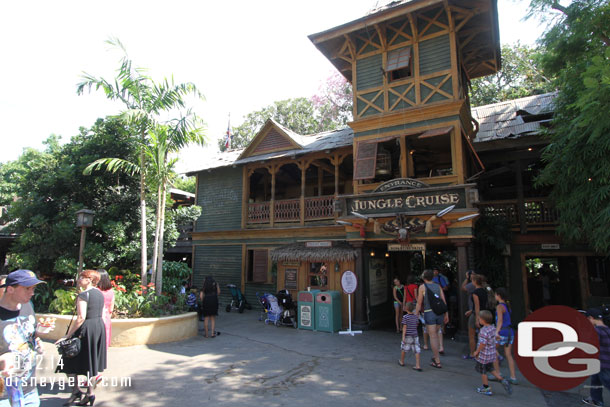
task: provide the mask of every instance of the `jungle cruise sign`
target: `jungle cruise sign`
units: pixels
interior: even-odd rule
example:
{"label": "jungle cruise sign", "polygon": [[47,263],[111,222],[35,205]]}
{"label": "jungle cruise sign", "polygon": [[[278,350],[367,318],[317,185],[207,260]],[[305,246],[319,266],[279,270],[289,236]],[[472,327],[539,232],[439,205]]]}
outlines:
{"label": "jungle cruise sign", "polygon": [[341,197],[342,201],[343,216],[349,216],[351,212],[356,212],[362,215],[389,214],[412,212],[436,212],[454,204],[455,209],[473,207],[469,201],[469,190],[474,190],[475,185],[471,184],[465,185],[456,185],[444,187],[414,188],[405,189],[400,191],[382,192],[375,192],[367,194]]}

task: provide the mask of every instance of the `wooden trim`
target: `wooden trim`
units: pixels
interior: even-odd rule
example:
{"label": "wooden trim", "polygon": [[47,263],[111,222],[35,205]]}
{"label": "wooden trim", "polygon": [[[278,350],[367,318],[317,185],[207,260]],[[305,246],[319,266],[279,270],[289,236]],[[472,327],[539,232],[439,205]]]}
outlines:
{"label": "wooden trim", "polygon": [[[347,123],[356,133],[371,130],[378,130],[382,122],[384,127],[389,127],[429,120],[431,117],[438,118],[454,115],[459,115],[460,110],[465,101],[463,100],[451,100],[432,103],[425,106],[418,106],[387,114],[377,115],[373,117]],[[427,125],[426,130],[432,126]],[[412,131],[410,129],[405,131]]]}
{"label": "wooden trim", "polygon": [[421,80],[420,78],[419,51],[419,38],[417,26],[416,22],[413,15],[409,13],[408,17],[413,37],[413,60],[414,58],[413,70],[415,81],[416,86],[415,90],[415,94],[416,104],[419,105],[421,104],[421,93],[419,84]]}
{"label": "wooden trim", "polygon": [[[408,168],[409,168],[407,159],[409,155],[406,146],[406,136],[402,136],[399,138],[400,142],[400,169],[401,177],[403,178],[407,178],[409,173]],[[412,158],[411,160],[411,165],[412,163]]]}
{"label": "wooden trim", "polygon": [[[344,231],[344,227],[340,225],[326,225],[324,226],[299,226],[287,228],[259,229],[253,229],[226,231],[219,231],[199,232],[193,233],[193,245],[205,245],[208,243],[195,243],[195,241],[203,241],[226,240],[236,239],[279,238],[291,238],[298,237],[303,238],[324,236],[329,238],[334,237],[341,237],[345,236]],[[227,242],[227,245],[234,245],[238,243],[231,244]]]}
{"label": "wooden trim", "polygon": [[243,181],[242,190],[242,211],[241,228],[244,229],[247,224],[248,209],[249,197],[248,199],[249,194],[250,176],[246,167],[244,166],[242,169],[242,183]]}
{"label": "wooden trim", "polygon": [[247,278],[247,248],[246,244],[242,244],[242,264],[241,283],[240,285],[242,293],[245,293],[245,286]]}

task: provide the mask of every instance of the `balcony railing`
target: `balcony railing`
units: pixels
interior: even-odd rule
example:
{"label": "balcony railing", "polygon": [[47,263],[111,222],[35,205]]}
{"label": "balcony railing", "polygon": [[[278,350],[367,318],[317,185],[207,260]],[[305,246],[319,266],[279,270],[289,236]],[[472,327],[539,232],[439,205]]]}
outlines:
{"label": "balcony railing", "polygon": [[[550,206],[548,202],[545,198],[525,198],[524,203],[523,213],[525,226],[540,226],[544,227],[557,225],[559,218],[558,211]],[[518,200],[503,200],[501,201],[490,201],[480,202],[478,205],[482,213],[488,216],[496,216],[506,218],[513,227],[519,227],[521,223],[518,204]]]}
{"label": "balcony railing", "polygon": [[[305,221],[311,221],[333,219],[334,205],[334,196],[322,196],[318,197],[309,197],[304,199],[304,208],[301,208],[301,199],[275,200],[274,205],[274,217],[273,221],[277,223],[300,222],[301,218],[301,211],[304,210],[303,217]],[[248,224],[266,224],[271,222],[271,202],[248,203]]]}

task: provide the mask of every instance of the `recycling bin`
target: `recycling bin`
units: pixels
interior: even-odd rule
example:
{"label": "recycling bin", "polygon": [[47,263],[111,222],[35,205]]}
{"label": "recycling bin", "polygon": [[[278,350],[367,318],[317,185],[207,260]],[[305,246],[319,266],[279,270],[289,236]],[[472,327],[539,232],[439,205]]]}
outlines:
{"label": "recycling bin", "polygon": [[298,314],[298,329],[314,330],[316,329],[315,324],[315,315],[314,311],[315,307],[315,298],[316,294],[320,292],[320,290],[313,290],[309,291],[300,291],[297,296]]}
{"label": "recycling bin", "polygon": [[314,310],[315,314],[315,329],[319,331],[330,332],[338,332],[341,328],[342,319],[341,294],[339,291],[324,291],[316,294],[315,299],[315,306]]}

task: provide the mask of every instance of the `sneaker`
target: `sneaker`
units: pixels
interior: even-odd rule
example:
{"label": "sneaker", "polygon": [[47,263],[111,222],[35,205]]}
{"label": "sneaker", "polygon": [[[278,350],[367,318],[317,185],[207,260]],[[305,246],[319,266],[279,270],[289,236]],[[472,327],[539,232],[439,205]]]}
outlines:
{"label": "sneaker", "polygon": [[493,394],[490,387],[478,387],[477,390],[478,393],[485,395],[490,396]]}
{"label": "sneaker", "polygon": [[588,405],[603,407],[603,403],[601,402],[594,401],[591,397],[586,397],[588,398],[582,398],[582,402]]}
{"label": "sneaker", "polygon": [[512,394],[512,384],[506,380],[502,380],[501,383],[503,387],[509,396],[510,395]]}
{"label": "sneaker", "polygon": [[510,384],[514,386],[514,385],[518,385],[518,380],[515,378],[511,378],[507,379]]}

